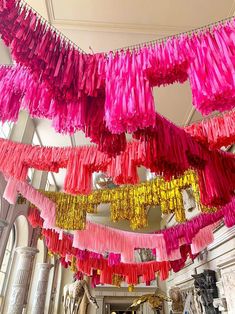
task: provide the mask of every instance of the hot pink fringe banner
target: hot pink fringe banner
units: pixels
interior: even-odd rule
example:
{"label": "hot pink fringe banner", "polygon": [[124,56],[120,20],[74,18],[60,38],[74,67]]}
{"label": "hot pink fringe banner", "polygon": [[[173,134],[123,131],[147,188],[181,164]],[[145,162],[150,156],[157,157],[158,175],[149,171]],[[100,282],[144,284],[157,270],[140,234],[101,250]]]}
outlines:
{"label": "hot pink fringe banner", "polygon": [[[37,82],[27,68],[18,65],[16,66],[0,66],[0,118],[2,122],[8,121],[12,121],[16,122],[20,109],[26,109],[32,117],[52,119],[55,130],[59,132],[73,133],[77,130],[83,130],[86,134],[93,142],[98,144],[98,148],[105,149],[101,142],[105,139],[109,137],[111,146],[119,150],[117,146],[121,145],[123,150],[125,143],[121,136],[112,135],[105,127],[103,120],[103,110],[102,106],[89,105],[85,98],[80,99],[77,103],[68,100],[66,104],[60,100],[54,99],[45,84]],[[183,129],[201,143],[205,144],[211,148],[218,148],[235,143],[235,111],[227,112],[220,116],[213,117],[199,123],[193,124]]]}
{"label": "hot pink fringe banner", "polygon": [[[210,31],[198,32],[190,36],[184,35],[170,38],[165,42],[142,48],[137,51],[124,51],[116,53],[85,54],[59,35],[44,22],[30,9],[22,5],[19,0],[11,1],[0,0],[0,32],[5,43],[10,46],[13,57],[19,63],[26,66],[33,75],[37,82],[43,82],[54,99],[67,102],[78,102],[78,106],[69,104],[68,109],[75,114],[75,123],[71,122],[71,129],[67,126],[67,131],[74,132],[74,126],[79,126],[80,109],[85,98],[94,98],[93,105],[95,107],[96,98],[102,97],[103,119],[109,130],[113,133],[133,132],[139,129],[155,125],[154,113],[155,109],[151,87],[189,80],[193,96],[193,102],[196,108],[204,114],[217,110],[223,111],[232,109],[234,105],[235,91],[234,65],[235,45],[234,19],[213,27]],[[58,115],[63,115],[64,109],[59,108]],[[62,125],[64,116],[59,118]],[[58,130],[64,127],[57,124]]]}

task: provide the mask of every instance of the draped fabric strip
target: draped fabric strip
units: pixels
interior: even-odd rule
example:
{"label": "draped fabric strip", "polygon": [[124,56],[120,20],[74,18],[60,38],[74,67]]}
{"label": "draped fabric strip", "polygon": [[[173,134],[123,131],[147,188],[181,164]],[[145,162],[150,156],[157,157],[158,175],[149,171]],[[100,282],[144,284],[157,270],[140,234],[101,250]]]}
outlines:
{"label": "draped fabric strip", "polygon": [[[105,136],[108,130],[115,134],[122,134],[127,131],[133,132],[139,129],[157,125],[154,116],[155,109],[152,90],[153,86],[159,86],[189,80],[191,86],[194,106],[205,115],[215,110],[231,110],[234,106],[235,88],[235,69],[234,65],[235,45],[234,19],[205,31],[198,32],[189,36],[185,35],[171,38],[164,43],[157,43],[149,47],[144,47],[136,51],[123,51],[116,53],[84,54],[66,41],[55,32],[32,11],[17,0],[0,0],[0,32],[5,43],[10,47],[14,59],[19,63],[27,67],[37,81],[43,82],[54,99],[70,103],[66,109],[58,109],[58,115],[62,115],[56,120],[63,123],[62,114],[70,110],[70,117],[74,116],[76,121],[71,124],[71,130],[66,124],[66,131],[73,133],[76,128],[80,128],[84,121],[79,121],[84,115],[80,114],[87,102],[96,108],[102,107],[102,117],[100,117],[100,108],[96,114],[103,129],[101,133]],[[118,150],[123,149],[123,136],[118,145]],[[56,122],[57,128],[62,130],[63,126]],[[92,127],[88,118],[86,127]],[[102,148],[108,150],[107,142]]]}

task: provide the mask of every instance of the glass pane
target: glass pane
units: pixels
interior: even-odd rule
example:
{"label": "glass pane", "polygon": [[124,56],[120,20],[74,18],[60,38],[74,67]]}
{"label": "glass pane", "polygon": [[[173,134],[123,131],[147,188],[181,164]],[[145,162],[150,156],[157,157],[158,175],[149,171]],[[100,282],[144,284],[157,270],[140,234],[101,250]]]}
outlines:
{"label": "glass pane", "polygon": [[32,141],[34,145],[39,145],[40,146],[41,145],[39,137],[37,133],[38,132],[34,132],[33,140]]}
{"label": "glass pane", "polygon": [[12,230],[11,230],[8,240],[7,244],[6,249],[7,250],[11,251],[12,250],[13,242],[13,234]]}
{"label": "glass pane", "polygon": [[34,172],[34,169],[30,168],[29,168],[28,172],[28,176],[30,180],[30,183],[32,181]]}
{"label": "glass pane", "polygon": [[7,271],[8,263],[9,265],[10,254],[11,256],[10,251],[6,250],[4,254],[3,263],[2,261],[1,271],[5,272]]}
{"label": "glass pane", "polygon": [[54,185],[54,183],[55,185],[54,180],[52,176],[51,172],[49,172],[48,175],[48,180],[50,184],[50,185]]}
{"label": "glass pane", "polygon": [[5,274],[1,272],[0,273],[0,294],[2,294],[3,290],[2,292],[4,283],[5,278]]}

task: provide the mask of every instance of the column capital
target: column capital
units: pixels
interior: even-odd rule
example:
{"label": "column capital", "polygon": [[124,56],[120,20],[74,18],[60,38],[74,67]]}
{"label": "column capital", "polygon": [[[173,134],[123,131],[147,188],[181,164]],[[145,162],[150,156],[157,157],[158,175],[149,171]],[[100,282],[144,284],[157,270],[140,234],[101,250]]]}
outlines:
{"label": "column capital", "polygon": [[54,267],[54,265],[49,263],[37,263],[37,266],[41,269],[49,269],[49,270]]}
{"label": "column capital", "polygon": [[14,250],[18,253],[16,254],[28,255],[34,257],[32,256],[36,256],[34,255],[40,251],[37,248],[33,247],[18,247]]}

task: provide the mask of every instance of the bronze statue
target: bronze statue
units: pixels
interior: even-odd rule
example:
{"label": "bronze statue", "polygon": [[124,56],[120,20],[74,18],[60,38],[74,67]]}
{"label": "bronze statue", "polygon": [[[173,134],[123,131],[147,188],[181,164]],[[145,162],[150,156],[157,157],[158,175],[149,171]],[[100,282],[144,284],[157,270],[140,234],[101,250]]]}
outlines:
{"label": "bronze statue", "polygon": [[170,300],[160,289],[156,289],[155,293],[153,294],[146,294],[134,300],[132,304],[128,309],[129,310],[137,310],[139,309],[141,304],[148,302],[151,308],[156,311],[157,310],[161,310],[163,306],[165,300],[169,302]]}
{"label": "bronze statue", "polygon": [[84,296],[85,295],[86,295],[90,303],[96,307],[98,310],[98,305],[95,298],[91,296],[87,282],[84,280],[76,280],[76,281],[70,284],[65,285],[63,291],[62,301],[65,313],[65,314],[69,313],[70,314],[77,314],[79,310],[80,305]]}

